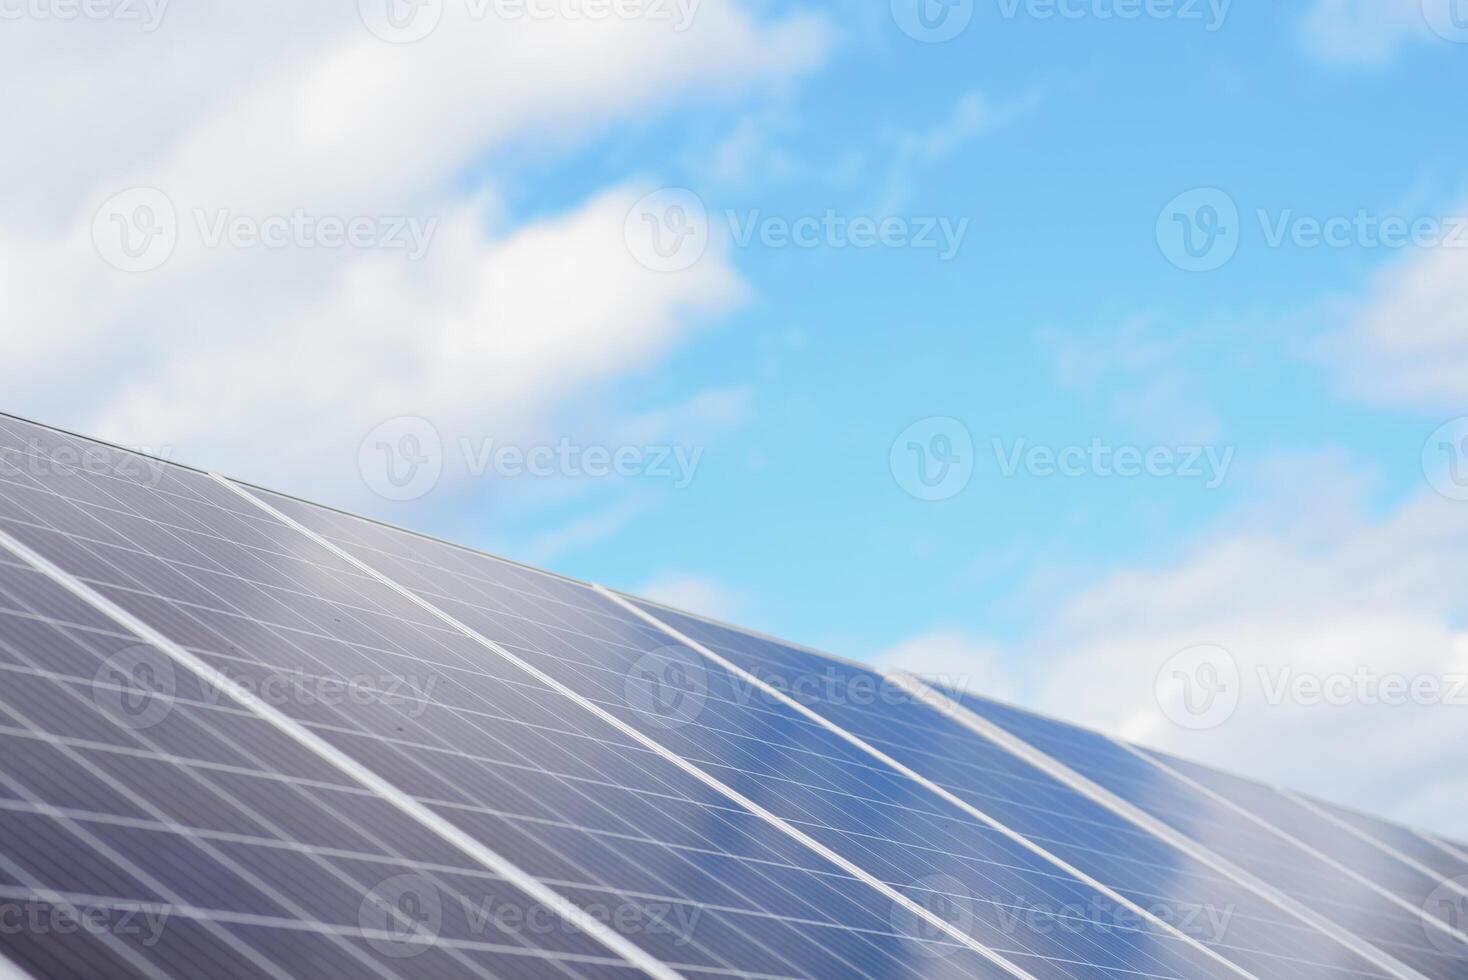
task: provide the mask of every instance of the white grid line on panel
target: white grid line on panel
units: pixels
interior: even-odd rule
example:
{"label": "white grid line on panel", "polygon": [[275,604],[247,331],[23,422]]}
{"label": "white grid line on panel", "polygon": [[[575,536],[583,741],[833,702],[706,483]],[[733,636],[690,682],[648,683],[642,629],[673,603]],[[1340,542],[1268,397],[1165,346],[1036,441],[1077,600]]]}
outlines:
{"label": "white grid line on panel", "polygon": [[[451,628],[444,627],[435,619],[411,621],[397,615],[379,612],[375,607],[369,609],[337,600],[326,600],[336,609],[351,617],[372,634],[381,635],[363,618],[376,614],[376,618],[389,619],[410,629],[421,632],[425,638],[434,639],[430,634],[440,632],[463,640],[462,634]],[[171,607],[179,609],[194,619],[209,632],[222,636],[217,625],[199,618],[191,609],[210,612],[237,608],[233,603],[218,594],[214,589],[197,582],[202,589],[219,602],[219,606],[199,606],[176,599],[163,599],[148,592],[99,581],[98,586],[152,597],[168,603]],[[436,750],[437,746],[422,746],[402,740],[388,739],[365,729],[359,731],[341,727],[310,723],[302,723],[312,730],[337,732],[374,742],[400,754],[409,762],[414,760],[400,747],[407,746]],[[243,514],[233,511],[228,511],[211,501],[201,499],[196,502],[201,507],[221,510],[234,519],[245,517],[285,531],[293,537],[299,532],[275,520],[261,510],[252,502],[246,501],[245,505],[250,514]],[[241,583],[279,602],[280,598],[272,593],[280,592],[288,596],[315,598],[312,594],[276,587],[271,587],[237,575],[227,574],[227,578]],[[344,573],[365,584],[375,582],[370,577],[350,571],[349,566],[341,565],[330,567],[315,561],[308,562],[292,557],[291,561],[310,565],[324,574],[334,577]],[[319,658],[297,646],[290,637],[298,634],[305,635],[308,631],[267,622],[262,622],[268,629],[273,630],[307,659],[319,662]],[[441,809],[446,807],[475,812],[490,813],[496,812],[471,805],[466,796],[464,803],[419,798],[421,803]],[[776,960],[786,960],[783,955],[737,925],[733,924],[734,932],[743,932],[751,944],[764,950]],[[141,522],[146,522],[177,537],[171,525],[153,519],[146,515],[129,511],[117,511],[118,514],[128,514]],[[554,777],[584,799],[595,803],[595,796],[572,785],[572,780],[562,776]],[[385,654],[401,653],[387,648],[376,648],[364,643],[350,643],[359,652],[375,650]],[[796,898],[795,892],[787,885],[771,877],[763,875],[776,889]],[[181,569],[185,577],[193,579],[186,569],[192,566],[174,559],[157,559],[164,561],[172,568]],[[249,546],[239,544],[228,538],[210,535],[215,540],[243,550],[249,550]],[[466,719],[473,726],[508,749],[512,747],[478,725],[471,719]],[[604,882],[599,882],[593,877],[587,886],[597,890],[616,891]],[[652,843],[664,848],[677,855],[681,860],[690,861],[680,850],[653,840]],[[856,968],[845,955],[834,949],[828,949],[831,954],[851,967]],[[459,708],[446,704],[440,706],[455,714],[463,716],[468,713]],[[495,680],[489,675],[476,671],[467,671],[478,678]],[[441,671],[449,671],[460,668],[446,663],[438,665]],[[424,665],[434,663],[419,656],[413,656],[413,661]],[[350,818],[337,814],[338,818],[352,826],[356,825]],[[217,655],[206,652],[200,654],[206,661]],[[722,958],[716,953],[707,950],[713,959],[723,962]],[[333,635],[318,632],[312,635],[333,639]],[[398,711],[396,705],[383,704],[388,711]],[[80,504],[65,498],[71,505],[83,510]],[[516,820],[515,814],[494,814]],[[560,826],[586,829],[570,823],[564,823]],[[199,550],[197,546],[184,541],[194,552]],[[281,557],[279,552],[265,551],[269,555]],[[352,588],[352,582],[343,582],[348,589]],[[242,614],[223,612],[229,616],[238,616]],[[241,496],[230,487],[231,495]],[[153,557],[146,552],[139,551],[138,554]],[[571,735],[580,736],[580,732],[567,732]],[[382,665],[368,656],[380,669]],[[195,499],[179,497],[180,500],[191,501]],[[522,686],[528,689],[534,687],[527,683]],[[86,510],[89,514],[92,506],[88,504]],[[602,807],[609,814],[613,813],[608,808]],[[371,834],[363,835],[375,840]],[[209,723],[200,721],[207,728]],[[126,540],[128,535],[121,535]],[[443,746],[448,747],[446,740]],[[543,821],[548,824],[552,821]]]}
{"label": "white grid line on panel", "polygon": [[1447,854],[1468,863],[1468,851],[1463,850],[1447,841],[1427,832],[1414,829],[1410,831],[1423,840]]}
{"label": "white grid line on panel", "polygon": [[979,736],[1007,751],[1154,836],[1175,847],[1308,925],[1391,973],[1416,980],[1428,979],[1371,944],[1352,935],[1231,862],[985,718],[972,711],[915,676],[899,671],[886,673],[896,683]]}
{"label": "white grid line on panel", "polygon": [[1322,852],[1221,794],[1194,780],[1144,751],[1117,739],[1113,739],[1114,743],[1199,792],[1205,795],[1339,871],[1403,909],[1425,924],[1441,930],[1462,943],[1468,944],[1468,936],[1350,867]]}
{"label": "white grid line on panel", "polygon": [[1374,846],[1391,857],[1401,862],[1440,885],[1445,886],[1463,895],[1468,897],[1468,888],[1458,882],[1444,876],[1365,831],[1331,813],[1304,796],[1284,788],[1276,788],[1277,792],[1365,842]]}
{"label": "white grid line on panel", "polygon": [[[173,833],[189,837],[315,855],[329,859],[341,859],[433,872],[502,881],[491,873],[436,863],[258,837],[246,834],[184,826],[171,821],[154,821],[18,800],[0,799],[0,810],[57,818],[68,818],[86,823]],[[684,905],[704,912],[723,913],[773,920],[821,929],[834,929],[887,938],[902,938],[898,933],[854,926],[834,925],[830,922],[692,900],[675,896],[622,890],[613,891],[602,886],[569,880],[543,879],[549,885],[593,891],[604,891],[611,895],[645,901]],[[562,954],[546,950],[527,949],[532,954],[559,958]],[[703,971],[738,972],[711,967],[691,967]],[[934,940],[923,939],[925,943],[943,945]]]}
{"label": "white grid line on panel", "polygon": [[[381,741],[392,744],[398,744],[391,740],[385,739],[380,736],[372,735],[374,736],[370,736],[376,740]],[[156,525],[162,527],[166,528],[168,526],[155,521],[153,521],[149,518],[139,515],[141,520],[148,520]],[[337,730],[329,726],[313,725],[310,727],[316,728],[322,730]],[[339,608],[349,609],[353,608],[350,605],[344,606],[340,603],[336,603]],[[322,565],[313,562],[316,566],[326,571],[327,566]],[[391,618],[397,619],[401,622],[407,623],[410,621],[398,619],[400,618],[395,616]],[[430,805],[434,805],[434,801],[430,800],[422,800]],[[798,782],[798,781],[790,780],[795,785],[805,785]],[[369,649],[371,648],[363,647],[358,643],[359,649]],[[289,630],[283,627],[277,627],[280,629],[286,629],[290,632],[294,632],[294,630]],[[415,621],[415,625],[418,625],[421,629],[421,623]],[[251,580],[245,579],[238,579],[241,581],[248,582]],[[513,590],[518,594],[525,595],[525,593],[521,593],[517,590]],[[453,711],[460,712],[460,709],[454,707]],[[446,668],[450,668],[452,665],[441,665]],[[180,605],[186,605],[188,604],[179,603],[175,601],[175,604]],[[209,503],[208,506],[216,506],[211,503]],[[229,576],[232,578],[238,578],[238,576]],[[363,581],[369,581],[364,576]],[[230,511],[232,515],[237,512]],[[358,733],[352,732],[348,732],[351,734],[356,734]],[[274,552],[266,552],[270,554],[274,554]],[[711,731],[716,731],[716,729],[711,729]],[[342,731],[347,731],[349,730],[342,729]],[[486,675],[477,675],[480,676],[488,676]],[[476,672],[471,672],[472,673],[478,674]],[[454,805],[452,804],[444,804],[447,805]],[[525,685],[528,687],[531,685]],[[409,744],[408,742],[403,744]],[[182,567],[187,567],[186,565]],[[331,569],[334,571],[336,569]],[[877,767],[873,767],[874,769]]]}
{"label": "white grid line on panel", "polygon": [[395,591],[492,652],[507,660],[706,785],[727,797],[902,907],[1021,980],[1037,980],[1031,974],[971,938],[962,930],[915,902],[789,823],[670,750],[561,682],[388,577],[323,536],[301,524],[245,489],[218,475],[213,477],[222,484]]}
{"label": "white grid line on panel", "polygon": [[598,585],[592,587],[608,599],[724,669],[758,688],[812,721],[1016,843],[1130,911],[1242,976],[1257,980],[1252,974],[1139,905],[1056,856],[926,777],[895,759],[759,678],[628,601],[616,593]]}
{"label": "white grid line on panel", "polygon": [[0,950],[0,980],[35,980],[32,975],[23,969]]}
{"label": "white grid line on panel", "polygon": [[[10,703],[6,709],[25,725],[30,736],[52,746],[142,810],[161,820],[167,820],[167,814],[152,802],[134,791],[62,740],[43,730],[19,708]],[[281,907],[303,919],[307,917],[306,909],[276,886],[215,847],[211,841],[186,831],[182,835],[225,869],[235,874]],[[175,768],[216,799],[284,840],[289,838],[277,824],[233,794],[213,784],[188,767],[174,763]],[[327,805],[323,809],[365,839],[392,851],[383,841],[352,818]],[[322,872],[353,889],[361,888],[359,884],[340,869],[309,852],[307,856]],[[344,952],[370,970],[384,977],[394,976],[361,950],[343,943],[338,943]],[[152,878],[92,838],[98,850],[113,856],[113,861],[131,870],[138,879],[150,883]],[[474,975],[489,978],[490,974],[450,948],[447,954]],[[161,746],[142,729],[129,733],[136,741],[160,755]],[[77,836],[90,833],[63,813],[52,817]],[[90,707],[83,696],[69,686],[57,686],[84,707]],[[413,923],[394,907],[389,912],[400,925],[411,928]],[[206,719],[197,721],[202,730],[217,737],[224,737]],[[13,654],[34,665],[35,658],[12,647]],[[453,896],[457,894],[451,887],[440,881],[434,884]],[[153,886],[161,894],[170,894],[161,884],[155,882]],[[230,937],[232,947],[241,945]]]}
{"label": "white grid line on panel", "polygon": [[209,924],[251,926],[330,937],[384,942],[399,946],[419,945],[577,963],[617,966],[625,965],[620,959],[573,953],[560,953],[543,949],[437,936],[426,933],[411,936],[380,930],[329,923],[309,918],[292,918],[166,902],[141,902],[110,896],[83,895],[47,889],[20,888],[0,885],[0,898],[16,901],[39,901],[83,909],[107,909],[166,919],[174,917]]}
{"label": "white grid line on panel", "polygon": [[[306,910],[274,885],[212,846],[211,837],[170,821],[166,813],[119,782],[90,759],[72,751],[77,740],[59,737],[39,729],[14,706],[8,710],[31,728],[17,732],[20,736],[37,739],[63,752],[103,782],[113,786],[139,808],[172,825],[179,833],[282,907],[304,918]],[[280,826],[233,793],[219,787],[196,773],[195,769],[229,772],[302,785],[312,781],[200,760],[187,760],[164,753],[160,745],[140,729],[129,734],[149,750],[127,752],[135,756],[169,763],[220,802],[274,834],[284,844],[294,843]],[[324,812],[367,841],[381,847],[385,860],[402,859],[384,840],[341,809],[331,805],[323,798],[315,799]],[[296,852],[304,854],[319,870],[355,891],[362,885],[310,848],[299,847]],[[473,962],[450,950],[448,954],[472,973],[485,978],[491,976]],[[202,730],[219,738],[225,738],[209,720],[201,715],[193,718]],[[450,884],[435,876],[430,883],[449,896],[464,898]],[[396,908],[387,909],[400,926],[412,929],[413,923]],[[376,970],[360,951],[348,947],[345,952]],[[64,686],[64,691],[85,705],[81,694]],[[17,734],[15,729],[0,725],[5,734]],[[95,746],[104,749],[125,750],[120,746]],[[318,782],[317,788],[338,789]]]}
{"label": "white grid line on panel", "polygon": [[202,679],[228,693],[232,699],[289,738],[378,795],[383,800],[553,910],[567,921],[602,943],[628,963],[661,980],[682,980],[681,976],[584,911],[401,790],[251,692],[231,683],[227,676],[113,602],[0,529],[0,542],[68,591],[116,621]]}
{"label": "white grid line on panel", "polygon": [[[153,964],[145,957],[110,931],[104,931],[97,934],[102,943],[144,975],[169,980],[174,980],[174,975]],[[51,889],[43,887],[36,878],[5,855],[0,853],[0,867],[18,882],[30,884],[32,890],[38,894],[58,897],[50,903],[66,910],[75,921],[82,921],[82,910]]]}

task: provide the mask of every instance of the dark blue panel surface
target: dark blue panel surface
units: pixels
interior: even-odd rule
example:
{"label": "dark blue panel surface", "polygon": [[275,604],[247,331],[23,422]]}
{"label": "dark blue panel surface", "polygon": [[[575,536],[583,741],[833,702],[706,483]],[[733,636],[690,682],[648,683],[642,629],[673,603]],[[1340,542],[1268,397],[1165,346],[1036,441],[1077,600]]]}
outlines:
{"label": "dark blue panel surface", "polygon": [[[939,941],[894,918],[891,903],[616,730],[205,476],[170,467],[137,479],[94,465],[77,471],[46,456],[64,447],[75,458],[76,440],[10,421],[0,431],[18,465],[0,476],[0,526],[71,573],[687,976],[994,978],[1003,973],[973,951]],[[139,734],[97,725],[97,707],[42,712],[49,730],[10,754],[53,801],[107,827],[115,849],[139,855],[205,907],[204,923],[227,913],[242,920],[216,925],[272,961],[291,960],[278,975],[334,977],[342,960],[359,976],[623,976],[605,950],[330,768],[187,672],[148,659],[124,673],[166,687],[167,716]],[[15,570],[15,636],[30,636],[38,619],[68,631],[76,642],[43,644],[44,666],[8,657],[16,685],[46,678],[57,704],[73,689],[90,700],[104,659],[135,642],[31,573]],[[136,835],[185,826],[217,851],[278,888],[261,896],[203,862]],[[106,759],[119,784],[147,787],[149,809],[75,774],[44,782],[56,743]],[[156,896],[102,863],[81,860],[81,867],[38,865],[32,875],[129,898]],[[40,834],[25,807],[0,808],[7,842]],[[40,836],[34,847],[0,846],[6,858],[53,862],[57,837]],[[428,941],[409,942],[392,930],[405,915],[425,925]],[[171,792],[172,768],[205,782],[208,792]],[[206,974],[180,959],[168,972],[183,979]],[[229,975],[230,954],[215,950],[216,975]],[[146,714],[152,701],[139,695],[123,710]],[[85,860],[96,844],[62,847]],[[0,937],[0,947],[21,956],[20,943]]]}
{"label": "dark blue panel surface", "polygon": [[[169,659],[116,625],[100,627],[81,602],[0,548],[0,952],[38,976],[279,977],[297,975],[302,963],[313,963],[312,975],[338,978],[421,976],[416,962],[347,940],[340,933],[361,934],[364,905],[373,901],[373,883],[420,870],[411,860],[441,857],[410,846],[417,831],[398,815],[244,715],[209,705]],[[495,976],[482,955],[520,948],[539,955],[515,936],[501,932],[446,958],[444,976]],[[488,880],[467,895],[491,888],[509,903],[530,900],[502,882]],[[391,954],[404,946],[393,943],[383,914],[383,937]],[[443,930],[446,952],[455,935],[452,923]]]}
{"label": "dark blue panel surface", "polygon": [[[414,535],[272,495],[270,503],[580,694],[897,889],[907,891],[929,906],[948,909],[978,941],[1001,952],[1037,977],[1232,976],[1236,975],[1185,942],[1120,909],[1116,904],[1029,851],[781,704],[752,702],[740,681],[584,586]],[[889,903],[881,917],[900,922],[899,910]]]}
{"label": "dark blue panel surface", "polygon": [[[1224,803],[1198,791],[1142,757],[1099,734],[972,695],[959,696],[964,706],[1022,739],[1339,925],[1431,977],[1468,977],[1468,953],[1447,934],[1424,923],[1418,910],[1400,906]],[[1352,870],[1384,883],[1400,872],[1401,864],[1367,845],[1355,855],[1361,864]],[[1320,829],[1325,845],[1350,835],[1338,828]],[[1232,782],[1258,786],[1236,777],[1225,777]]]}
{"label": "dark blue panel surface", "polygon": [[1333,939],[1057,781],[1012,754],[910,696],[875,672],[769,639],[646,603],[643,607],[667,625],[798,700],[1046,850],[1258,976],[1291,977],[1383,975],[1379,969]]}
{"label": "dark blue panel surface", "polygon": [[1447,880],[1462,879],[1460,883],[1468,890],[1468,859],[1462,859],[1424,839],[1406,827],[1343,807],[1312,801],[1336,818],[1433,872],[1440,879]]}

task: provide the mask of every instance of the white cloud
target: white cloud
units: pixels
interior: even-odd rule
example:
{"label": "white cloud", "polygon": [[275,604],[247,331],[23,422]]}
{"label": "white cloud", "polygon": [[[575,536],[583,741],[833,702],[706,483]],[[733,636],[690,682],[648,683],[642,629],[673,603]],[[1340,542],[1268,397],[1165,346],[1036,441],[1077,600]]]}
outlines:
{"label": "white cloud", "polygon": [[[1414,251],[1381,271],[1368,297],[1348,313],[1350,327],[1329,337],[1326,354],[1342,368],[1347,386],[1355,394],[1380,402],[1432,409],[1462,407],[1468,399],[1468,218],[1463,218],[1459,244]],[[1453,213],[1468,216],[1468,202]]]}
{"label": "white cloud", "polygon": [[[365,30],[355,6],[198,4],[172,9],[154,34],[114,25],[9,22],[0,42],[0,79],[29,97],[0,103],[0,129],[29,152],[0,160],[0,328],[10,355],[0,369],[12,405],[25,412],[305,492],[339,492],[354,473],[357,442],[379,421],[404,413],[429,416],[448,433],[507,436],[594,386],[652,366],[702,323],[734,306],[744,293],[739,276],[717,248],[686,272],[655,275],[631,259],[621,224],[640,187],[606,186],[562,213],[508,228],[489,177],[466,199],[464,175],[493,150],[528,142],[571,147],[628,118],[642,119],[677,104],[734,98],[784,85],[820,63],[832,35],[823,19],[800,14],[761,20],[736,0],[705,0],[684,33],[665,23],[622,20],[470,21],[465,4],[449,2],[440,28],[416,45],[388,45]],[[383,250],[206,247],[197,222],[227,214],[261,220],[298,211],[341,218],[408,216],[437,225],[427,256],[417,263]],[[112,194],[134,185],[161,188],[179,213],[179,245],[162,269],[135,275],[103,263],[91,238],[92,214]]]}
{"label": "white cloud", "polygon": [[537,536],[523,551],[524,560],[532,564],[548,565],[563,555],[607,540],[625,528],[648,510],[648,500],[642,496],[630,496],[599,510],[581,517],[563,526]]}
{"label": "white cloud", "polygon": [[[1335,508],[1330,529],[1317,524],[1297,533],[1288,522],[1217,535],[1199,542],[1189,557],[1170,566],[1126,571],[1055,602],[1053,626],[1007,651],[999,663],[989,645],[977,645],[971,672],[978,677],[997,676],[1020,689],[1021,701],[1038,710],[1235,771],[1462,836],[1468,832],[1468,787],[1460,777],[1465,704],[1445,704],[1468,675],[1468,608],[1461,591],[1468,548],[1468,505],[1425,494],[1378,521]],[[1240,667],[1239,706],[1216,727],[1196,731],[1175,723],[1158,700],[1156,682],[1160,670],[1180,651],[1207,643],[1223,647]],[[933,671],[959,675],[967,671],[962,645],[918,639],[893,660],[910,669]],[[1371,704],[1353,692],[1362,689],[1394,697],[1369,677],[1400,676],[1437,689],[1419,703]],[[1346,698],[1336,705],[1274,694],[1282,681],[1313,676],[1345,687]],[[1340,496],[1324,469],[1318,500]]]}
{"label": "white cloud", "polygon": [[656,274],[639,265],[623,242],[623,221],[638,193],[627,189],[607,192],[568,215],[523,228],[501,241],[484,237],[476,209],[467,206],[444,221],[428,258],[414,265],[396,257],[367,255],[345,264],[299,310],[281,309],[257,324],[251,311],[221,310],[212,314],[212,329],[157,365],[137,365],[130,381],[102,402],[96,427],[104,437],[155,445],[183,443],[197,461],[298,487],[302,473],[320,473],[324,485],[339,493],[361,440],[376,424],[402,414],[430,418],[449,445],[523,431],[570,392],[652,364],[702,316],[726,309],[743,295],[740,279],[723,259],[713,253],[684,273]]}
{"label": "white cloud", "polygon": [[906,640],[880,654],[874,662],[883,669],[905,671],[932,681],[945,688],[971,691],[1002,700],[1017,700],[1021,693],[1017,684],[1018,674],[1007,661],[1006,652],[1001,645],[979,639],[960,630],[948,628],[929,631]]}
{"label": "white cloud", "polygon": [[925,129],[902,130],[887,134],[892,150],[884,197],[879,209],[882,214],[894,213],[903,207],[912,193],[914,182],[924,169],[945,159],[975,140],[1005,127],[1032,111],[1040,104],[1040,96],[1034,93],[1008,100],[997,100],[980,91],[967,91],[955,100],[945,117]]}
{"label": "white cloud", "polygon": [[[1219,331],[1205,326],[1184,330],[1170,329],[1162,314],[1151,312],[1129,316],[1107,331],[1081,331],[1041,330],[1037,338],[1053,357],[1057,384],[1087,400],[1087,404],[1112,421],[1139,428],[1155,438],[1206,442],[1217,438],[1221,425],[1210,392],[1209,375],[1196,367],[1201,362],[1212,362],[1216,370],[1222,356],[1216,349]],[[1233,339],[1238,330],[1226,333]]]}
{"label": "white cloud", "polygon": [[1429,7],[1445,8],[1458,0],[1317,0],[1302,22],[1302,40],[1307,54],[1323,62],[1353,67],[1380,67],[1391,63],[1411,41],[1442,41],[1434,37],[1424,12]]}
{"label": "white cloud", "polygon": [[652,579],[633,591],[633,593],[674,608],[723,620],[732,620],[743,605],[742,599],[724,585],[713,578],[680,573],[666,573]]}

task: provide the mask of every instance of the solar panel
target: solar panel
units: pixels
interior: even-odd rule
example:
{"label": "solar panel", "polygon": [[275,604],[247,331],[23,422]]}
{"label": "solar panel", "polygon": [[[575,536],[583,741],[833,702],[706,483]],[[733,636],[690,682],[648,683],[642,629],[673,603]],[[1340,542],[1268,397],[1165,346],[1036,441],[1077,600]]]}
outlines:
{"label": "solar panel", "polygon": [[[1468,976],[1468,949],[1448,932],[1424,921],[1425,908],[1406,906],[1383,897],[1381,884],[1399,877],[1404,868],[1386,854],[1370,847],[1352,848],[1355,865],[1342,867],[1304,847],[1334,850],[1346,835],[1322,822],[1309,829],[1298,843],[1226,796],[1210,794],[1204,785],[1187,782],[1171,770],[1199,775],[1222,790],[1223,774],[1167,757],[1168,769],[1150,761],[1163,756],[1127,748],[1107,737],[970,694],[956,696],[963,706],[1007,731],[1228,860],[1347,931],[1365,939],[1426,976]],[[1227,777],[1254,798],[1265,796],[1266,787]]]}
{"label": "solar panel", "polygon": [[1463,884],[1468,887],[1468,859],[1453,854],[1449,849],[1436,845],[1428,838],[1400,825],[1343,807],[1306,799],[1307,804],[1330,819],[1384,848],[1399,859],[1439,879],[1463,879]]}
{"label": "solar panel", "polygon": [[[757,976],[902,975],[910,944],[890,926],[889,902],[837,874],[752,815],[740,811],[609,727],[334,557],[311,541],[198,474],[169,471],[164,489],[116,488],[109,479],[67,473],[59,482],[68,499],[8,482],[0,490],[0,517],[9,531],[56,555],[91,586],[251,690],[265,691],[282,675],[319,689],[325,681],[364,682],[376,699],[287,696],[278,700],[303,726],[499,853],[583,908],[618,917],[637,943],[688,977],[733,973]],[[367,849],[292,800],[279,800],[275,812],[322,840],[349,840],[354,858]],[[981,958],[959,949],[947,964],[949,976],[1002,976]],[[431,879],[417,887],[421,906],[442,892],[444,908],[478,908]],[[482,872],[438,846],[430,855],[407,855],[427,867]],[[557,925],[546,943],[574,945],[576,955],[589,955],[587,938]],[[495,904],[528,917],[544,905],[513,895]],[[417,873],[393,867],[350,905],[354,912],[381,883]],[[329,775],[315,767],[290,773],[315,785]],[[229,715],[228,739],[242,742],[249,734]],[[561,965],[559,969],[593,973],[611,963]],[[394,832],[409,840],[433,836],[408,826]],[[408,976],[428,975],[420,956],[413,956]],[[83,535],[111,527],[112,542]],[[430,948],[446,947],[441,933]]]}
{"label": "solar panel", "polygon": [[[873,765],[866,756],[781,704],[749,705],[740,693],[741,682],[712,663],[697,663],[698,710],[688,718],[655,717],[638,706],[659,700],[641,687],[689,667],[696,657],[587,587],[276,495],[267,495],[268,502],[481,635],[491,638],[572,692],[762,807],[835,856],[877,878],[888,896],[913,892],[928,904],[953,901],[933,893],[938,882],[959,889],[965,931],[980,944],[1035,977],[1088,976],[1237,976],[1192,946],[1147,922],[1131,923],[1115,903],[936,797],[919,784]],[[1074,920],[1077,909],[1092,915],[1082,929]]]}
{"label": "solar panel", "polygon": [[[843,663],[394,528],[7,417],[0,419],[0,974],[36,977],[690,977],[1052,978],[1369,977],[1393,975],[1354,949],[918,700],[857,706],[849,694],[882,678]],[[1301,807],[1407,875],[1452,868],[1453,852],[1392,824]],[[837,679],[792,703],[751,685],[749,675],[799,666],[808,677]],[[1467,976],[1450,956],[1429,962],[1422,938],[1406,947],[1431,976]],[[1185,915],[1227,911],[1226,932],[1198,932]],[[684,643],[648,615],[686,627],[718,654]],[[1390,915],[1359,932],[1384,944],[1400,923]]]}
{"label": "solar panel", "polygon": [[[907,697],[875,671],[643,602],[637,603],[676,631],[790,695],[800,697],[802,678],[822,677],[818,697],[803,698],[812,709],[1056,856],[1256,976],[1389,976],[1393,973],[1288,913],[1263,896],[1128,821],[917,699]],[[885,697],[863,693],[885,691]]]}

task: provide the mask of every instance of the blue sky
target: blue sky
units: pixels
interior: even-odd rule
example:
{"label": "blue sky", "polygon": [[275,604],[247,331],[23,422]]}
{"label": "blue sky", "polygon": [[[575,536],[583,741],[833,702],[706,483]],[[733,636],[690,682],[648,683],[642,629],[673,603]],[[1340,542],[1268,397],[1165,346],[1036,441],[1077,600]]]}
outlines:
{"label": "blue sky", "polygon": [[[221,3],[157,9],[155,22],[26,20],[0,42],[8,76],[35,96],[0,110],[0,121],[42,152],[5,161],[0,286],[11,358],[8,408],[605,584],[646,593],[843,654],[967,679],[975,688],[1348,802],[1468,834],[1466,780],[1451,777],[1468,707],[1445,694],[1385,708],[1355,686],[1341,704],[1269,703],[1269,671],[1435,678],[1444,691],[1468,671],[1468,609],[1461,596],[1468,512],[1453,476],[1468,473],[1468,310],[1468,14],[1457,0],[1136,4],[1121,0],[930,0],[926,11],[948,41],[912,37],[910,2],[788,5],[732,0],[650,6],[642,17],[593,19],[564,4],[535,21],[458,0],[432,0],[411,44],[365,0],[356,9],[243,11]],[[1241,676],[1241,703],[1217,726],[1176,724],[1160,685],[1174,656],[1202,645],[1222,647]],[[466,471],[488,446],[625,449],[637,475],[594,479],[557,462],[553,476]],[[427,421],[437,477],[406,500],[384,499],[375,446],[422,434]],[[690,202],[700,255],[649,269],[646,229],[674,230]],[[913,444],[952,457],[961,474],[925,501]],[[283,218],[366,220],[367,243],[341,247]],[[142,215],[170,230],[133,255],[108,236]],[[1120,476],[1106,468],[1117,453],[1155,456],[1151,474]],[[858,248],[850,222],[888,223],[890,241]],[[76,86],[48,84],[58,54],[82,73]],[[780,229],[806,222],[810,245],[784,242]],[[662,476],[662,456],[694,467]]]}

